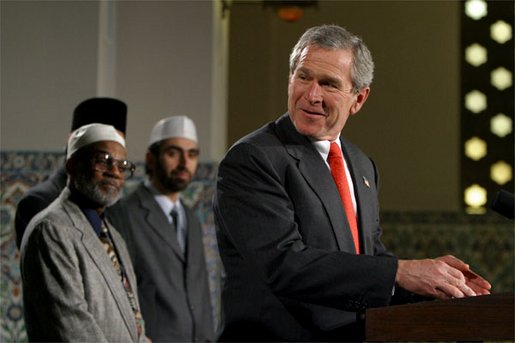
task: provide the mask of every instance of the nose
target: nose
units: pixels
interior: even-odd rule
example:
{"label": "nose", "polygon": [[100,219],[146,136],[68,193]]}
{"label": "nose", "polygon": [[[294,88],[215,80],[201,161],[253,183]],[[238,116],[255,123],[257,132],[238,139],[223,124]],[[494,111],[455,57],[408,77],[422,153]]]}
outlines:
{"label": "nose", "polygon": [[114,163],[107,166],[106,165],[105,171],[109,176],[121,179],[125,177],[124,172],[119,168],[118,164]]}
{"label": "nose", "polygon": [[316,82],[311,82],[307,89],[305,93],[305,96],[306,100],[310,102],[310,104],[315,104],[322,101],[322,91],[320,85]]}
{"label": "nose", "polygon": [[183,167],[184,165],[185,167],[186,161],[188,159],[187,154],[185,151],[181,151],[181,153],[179,155],[179,165]]}

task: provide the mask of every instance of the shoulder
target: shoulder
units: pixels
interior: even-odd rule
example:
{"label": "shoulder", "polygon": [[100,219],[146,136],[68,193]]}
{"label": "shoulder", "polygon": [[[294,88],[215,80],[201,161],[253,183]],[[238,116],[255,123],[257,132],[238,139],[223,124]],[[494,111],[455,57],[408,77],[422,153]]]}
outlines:
{"label": "shoulder", "polygon": [[23,251],[25,246],[30,243],[27,241],[32,241],[32,245],[41,246],[41,242],[44,241],[49,242],[49,244],[60,242],[70,241],[70,237],[75,230],[71,230],[74,226],[73,221],[70,217],[69,213],[63,208],[61,201],[57,200],[44,210],[38,213],[29,223],[21,244],[21,250]]}
{"label": "shoulder", "polygon": [[149,193],[147,189],[141,181],[133,191],[123,197],[117,204],[118,208],[125,209],[129,208],[140,207],[143,199],[147,198],[147,193]]}
{"label": "shoulder", "polygon": [[61,190],[59,190],[53,186],[51,181],[47,180],[33,187],[26,192],[24,196],[20,201],[18,205],[19,206],[37,207],[43,205],[45,207],[55,199],[59,194]]}
{"label": "shoulder", "polygon": [[263,162],[269,159],[273,159],[285,151],[284,142],[281,140],[276,131],[276,122],[270,122],[264,126],[245,136],[240,139],[230,147],[222,161],[221,164],[227,163],[229,161],[234,161]]}

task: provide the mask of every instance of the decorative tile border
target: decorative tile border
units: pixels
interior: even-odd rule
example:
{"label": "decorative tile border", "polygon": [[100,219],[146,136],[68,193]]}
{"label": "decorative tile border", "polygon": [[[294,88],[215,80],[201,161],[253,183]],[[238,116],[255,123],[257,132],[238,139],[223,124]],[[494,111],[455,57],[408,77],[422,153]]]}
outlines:
{"label": "decorative tile border", "polygon": [[[514,223],[505,219],[496,214],[481,216],[473,216],[457,213],[413,212],[383,212],[381,216],[383,232],[383,241],[388,248],[402,258],[417,258],[434,257],[449,253],[465,260],[477,271],[492,281],[496,292],[514,292]],[[0,285],[0,342],[23,342],[27,340],[23,319],[23,310],[19,264],[19,253],[15,246],[14,235],[14,217],[17,203],[29,188],[45,179],[54,170],[64,162],[63,152],[19,151],[2,151],[0,155],[0,262],[1,266]],[[205,235],[205,244],[212,249],[208,253],[209,278],[211,290],[218,293],[215,272],[218,267],[212,257],[217,253],[215,228],[211,205],[214,193],[217,167],[217,163],[200,163],[195,178],[183,195],[184,199],[196,212],[201,222]],[[138,162],[136,176],[126,182],[125,193],[131,192],[144,177],[144,167],[142,162]],[[220,304],[216,302],[213,306],[215,312],[220,309]]]}

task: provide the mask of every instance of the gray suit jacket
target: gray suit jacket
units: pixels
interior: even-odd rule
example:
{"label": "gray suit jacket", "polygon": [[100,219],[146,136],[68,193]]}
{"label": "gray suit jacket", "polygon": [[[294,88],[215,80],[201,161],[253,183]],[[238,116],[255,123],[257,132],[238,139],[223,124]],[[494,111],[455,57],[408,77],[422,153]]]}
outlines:
{"label": "gray suit jacket", "polygon": [[159,204],[155,200],[151,192],[141,183],[136,190],[121,201],[121,205],[127,209],[131,223],[130,227],[120,228],[120,232],[125,239],[133,262],[138,282],[139,296],[148,336],[155,342],[162,341],[212,341],[216,340],[212,311],[201,225],[192,210],[184,206],[188,223],[187,256],[183,256],[177,241],[174,229],[169,223]]}
{"label": "gray suit jacket", "polygon": [[366,308],[389,304],[398,261],[386,251],[380,239],[378,192],[378,175],[373,161],[348,141],[341,139],[343,151],[354,181],[361,245],[364,255],[357,256],[340,197],[329,170],[319,153],[308,139],[297,132],[286,113],[277,120],[243,138],[230,149],[220,164],[214,207],[218,231],[219,245],[227,276],[223,299],[226,327],[221,339],[241,341],[252,340],[296,341],[359,340],[363,333],[360,318]]}
{"label": "gray suit jacket", "polygon": [[[94,230],[79,207],[69,200],[70,192],[66,187],[59,197],[50,205],[31,220],[24,235],[21,248],[21,267],[25,320],[29,341],[126,342],[145,342],[144,332],[138,340],[135,318],[125,290],[120,279]],[[123,240],[116,230],[109,224],[113,240],[134,292],[137,292],[136,280],[129,256]]]}

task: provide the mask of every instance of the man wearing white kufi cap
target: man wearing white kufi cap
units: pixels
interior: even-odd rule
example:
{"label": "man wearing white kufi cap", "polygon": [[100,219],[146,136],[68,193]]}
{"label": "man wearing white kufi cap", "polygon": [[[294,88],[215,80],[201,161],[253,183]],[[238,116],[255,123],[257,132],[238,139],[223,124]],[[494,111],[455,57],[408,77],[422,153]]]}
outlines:
{"label": "man wearing white kufi cap", "polygon": [[197,135],[195,125],[191,119],[185,116],[173,116],[161,120],[155,124],[150,135],[146,157],[146,171],[148,178],[136,188],[134,192],[120,202],[127,208],[132,226],[123,228],[120,232],[126,241],[133,261],[138,281],[140,302],[148,336],[154,342],[164,341],[169,342],[215,341],[220,327],[219,322],[219,287],[211,286],[214,291],[210,291],[206,256],[215,263],[208,263],[214,272],[210,276],[216,283],[220,278],[221,265],[217,249],[204,246],[202,228],[193,211],[181,201],[181,192],[185,190],[192,180],[197,168],[199,152]]}
{"label": "man wearing white kufi cap", "polygon": [[23,285],[24,315],[29,341],[147,342],[138,301],[136,279],[129,255],[123,239],[105,216],[105,209],[118,200],[126,177],[130,177],[134,171],[134,165],[126,159],[125,140],[113,126],[102,124],[88,124],[73,131],[68,141],[67,149],[66,170],[69,176],[67,185],[57,199],[30,221],[21,243],[21,270]]}
{"label": "man wearing white kufi cap", "polygon": [[[67,181],[67,174],[64,164],[58,167],[47,179],[39,183],[27,191],[17,204],[15,219],[16,244],[19,250],[21,245],[21,241],[26,228],[31,219],[38,213],[44,209],[54,200],[58,197],[66,185]],[[67,136],[80,127],[92,123],[100,123],[114,126],[125,138],[127,122],[127,105],[122,101],[114,98],[104,97],[94,97],[85,100],[78,104],[73,112],[71,129]],[[106,214],[112,219],[114,219],[122,225],[128,225],[128,221],[124,215],[117,212],[116,206],[109,208]]]}

